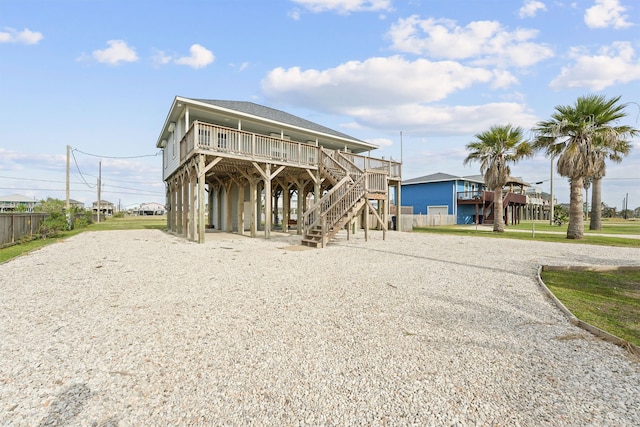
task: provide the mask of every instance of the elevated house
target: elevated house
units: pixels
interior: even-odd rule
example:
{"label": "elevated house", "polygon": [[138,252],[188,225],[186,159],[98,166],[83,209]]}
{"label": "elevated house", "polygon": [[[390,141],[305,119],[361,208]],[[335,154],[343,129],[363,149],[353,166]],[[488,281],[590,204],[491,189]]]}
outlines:
{"label": "elevated house", "polygon": [[0,212],[14,212],[19,210],[23,210],[27,212],[32,212],[34,207],[36,206],[38,202],[31,198],[17,194],[10,194],[12,195],[0,196]]}
{"label": "elevated house", "polygon": [[142,216],[147,215],[165,215],[165,206],[159,203],[153,202],[148,203],[142,203],[136,210],[137,214]]}
{"label": "elevated house", "polygon": [[[495,216],[494,205],[494,193],[487,189],[482,175],[468,176],[464,177],[439,172],[434,174],[402,181],[402,196],[404,205],[413,207],[414,214],[437,215],[455,215],[457,224],[492,224]],[[518,223],[521,218],[522,207],[527,204],[527,199],[524,193],[524,188],[530,186],[520,179],[511,177],[503,193],[503,215],[506,223]]]}
{"label": "elevated house", "polygon": [[116,211],[115,205],[111,202],[104,200],[99,201],[94,201],[92,204],[92,209],[93,213],[98,214],[98,210],[102,216],[112,216]]}
{"label": "elevated house", "polygon": [[[261,229],[266,239],[277,226],[287,232],[291,226],[301,235],[303,244],[322,248],[344,226],[360,220],[367,233],[370,215],[376,219],[376,226],[386,231],[389,207],[389,189],[394,188],[400,194],[401,166],[397,162],[370,157],[370,151],[376,149],[375,145],[282,111],[249,102],[196,99],[175,97],[155,145],[162,150],[164,180],[166,184],[167,225],[171,232],[202,243],[208,227],[255,237]],[[294,221],[291,217],[291,204],[295,194],[297,216]]]}

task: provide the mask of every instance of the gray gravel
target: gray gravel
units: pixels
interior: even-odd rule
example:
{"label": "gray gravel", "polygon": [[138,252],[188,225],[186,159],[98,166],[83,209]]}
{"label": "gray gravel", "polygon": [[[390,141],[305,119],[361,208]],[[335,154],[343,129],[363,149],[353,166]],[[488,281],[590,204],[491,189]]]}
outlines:
{"label": "gray gravel", "polygon": [[269,240],[211,234],[202,246],[155,230],[138,231],[86,232],[0,266],[0,424],[12,426],[76,425],[97,426],[180,425],[593,425],[640,426],[640,364],[621,348],[598,339],[571,324],[538,287],[535,277],[538,265],[640,265],[640,250],[633,249],[424,234],[389,233],[385,242],[377,231],[365,242],[361,233],[321,250],[291,250],[300,237],[276,236]]}

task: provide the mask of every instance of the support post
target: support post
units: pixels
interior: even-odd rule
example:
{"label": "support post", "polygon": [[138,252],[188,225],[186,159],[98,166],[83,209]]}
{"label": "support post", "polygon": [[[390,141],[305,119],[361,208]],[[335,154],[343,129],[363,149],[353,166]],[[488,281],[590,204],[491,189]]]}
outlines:
{"label": "support post", "polygon": [[[205,241],[205,177],[204,173],[198,176],[197,181],[198,185],[198,243],[204,243]],[[203,172],[204,168],[204,155],[200,154],[199,157],[198,170]]]}

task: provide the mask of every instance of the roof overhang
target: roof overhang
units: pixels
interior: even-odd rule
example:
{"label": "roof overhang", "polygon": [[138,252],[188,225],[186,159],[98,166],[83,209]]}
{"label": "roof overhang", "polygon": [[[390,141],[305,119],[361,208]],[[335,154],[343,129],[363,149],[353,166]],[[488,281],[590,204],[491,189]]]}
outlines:
{"label": "roof overhang", "polygon": [[347,148],[354,153],[360,153],[380,148],[375,144],[345,136],[332,135],[328,133],[290,124],[232,109],[185,97],[176,96],[162,128],[156,144],[157,148],[164,148],[171,134],[170,127],[175,125],[183,116],[185,109],[189,109],[190,121],[197,120],[205,122],[214,122],[214,124],[227,123],[223,126],[236,127],[238,122],[242,123],[242,130],[269,135],[276,130],[284,135],[288,136],[293,140],[326,146],[330,146],[341,149]]}

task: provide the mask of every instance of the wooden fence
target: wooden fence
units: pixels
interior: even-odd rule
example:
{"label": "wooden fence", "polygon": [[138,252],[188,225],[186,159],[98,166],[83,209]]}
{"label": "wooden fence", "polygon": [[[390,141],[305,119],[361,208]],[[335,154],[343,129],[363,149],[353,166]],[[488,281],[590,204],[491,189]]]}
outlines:
{"label": "wooden fence", "polygon": [[0,247],[3,247],[11,245],[26,237],[30,237],[39,232],[40,225],[48,215],[47,213],[0,213]]}
{"label": "wooden fence", "polygon": [[454,225],[457,223],[457,219],[455,215],[429,214],[424,215],[422,214],[414,214],[412,219],[413,227],[428,227],[450,225]]}

